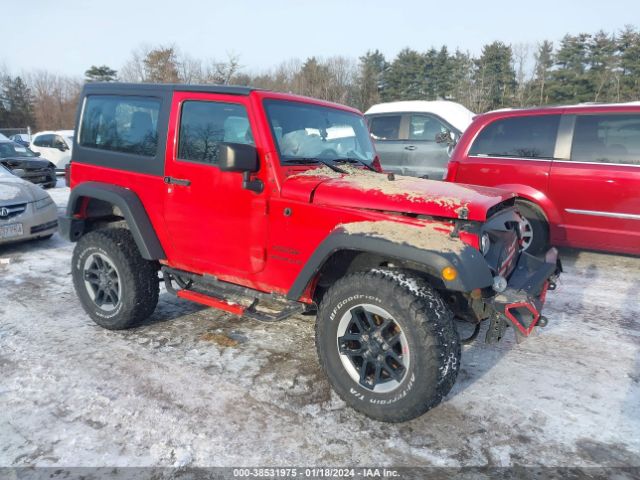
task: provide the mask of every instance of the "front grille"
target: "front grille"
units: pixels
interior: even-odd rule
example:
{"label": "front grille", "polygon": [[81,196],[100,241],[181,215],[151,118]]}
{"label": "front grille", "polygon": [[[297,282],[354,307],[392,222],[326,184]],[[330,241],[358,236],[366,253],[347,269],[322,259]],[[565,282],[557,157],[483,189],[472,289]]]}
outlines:
{"label": "front grille", "polygon": [[25,202],[20,204],[16,204],[10,205],[0,206],[0,221],[8,219],[19,215],[23,213],[26,209],[27,204]]}
{"label": "front grille", "polygon": [[56,220],[49,222],[46,223],[32,227],[31,226],[30,232],[31,234],[35,234],[44,231],[57,227],[58,222]]}

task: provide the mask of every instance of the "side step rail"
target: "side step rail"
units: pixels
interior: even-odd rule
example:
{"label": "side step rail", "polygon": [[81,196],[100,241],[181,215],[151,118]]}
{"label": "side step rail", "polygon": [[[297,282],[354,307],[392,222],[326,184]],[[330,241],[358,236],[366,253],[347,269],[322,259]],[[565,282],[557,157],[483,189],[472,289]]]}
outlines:
{"label": "side step rail", "polygon": [[[212,277],[204,277],[166,267],[162,267],[163,278],[167,291],[181,298],[225,311],[234,315],[241,316],[259,321],[272,323],[284,320],[292,316],[303,312],[306,307],[303,303],[281,299],[268,294],[218,280]],[[284,306],[279,312],[269,313],[260,311],[256,308],[261,298],[275,300]],[[251,300],[250,306],[244,306],[225,298],[228,293]],[[197,287],[199,283],[209,291],[205,293],[192,290],[193,285]],[[176,289],[173,285],[174,279],[180,288]]]}

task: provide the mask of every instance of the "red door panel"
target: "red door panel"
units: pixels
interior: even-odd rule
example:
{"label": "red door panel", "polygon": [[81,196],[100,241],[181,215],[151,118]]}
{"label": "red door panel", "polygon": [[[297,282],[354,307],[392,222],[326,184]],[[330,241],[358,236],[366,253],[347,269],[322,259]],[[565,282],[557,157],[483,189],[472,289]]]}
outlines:
{"label": "red door panel", "polygon": [[[251,142],[252,134],[244,131],[254,123],[250,116],[247,97],[191,93],[175,93],[170,120],[169,138],[176,138],[172,145],[167,146],[166,175],[179,183],[165,184],[165,215],[166,223],[176,254],[172,260],[174,266],[197,272],[206,272],[226,277],[261,271],[264,267],[265,256],[264,247],[267,231],[266,192],[259,194],[242,188],[242,177],[240,173],[222,172],[213,161],[202,161],[203,157],[211,160],[211,150],[218,141]],[[192,142],[194,146],[190,150],[178,148],[180,141]],[[191,122],[181,136],[181,123],[187,124],[188,117]]]}

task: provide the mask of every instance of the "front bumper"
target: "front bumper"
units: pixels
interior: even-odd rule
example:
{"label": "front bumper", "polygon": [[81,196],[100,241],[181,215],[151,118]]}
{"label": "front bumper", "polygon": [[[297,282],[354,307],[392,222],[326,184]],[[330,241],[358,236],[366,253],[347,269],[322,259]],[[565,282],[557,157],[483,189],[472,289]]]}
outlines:
{"label": "front bumper", "polygon": [[506,289],[491,299],[489,304],[494,313],[491,318],[492,324],[487,334],[487,342],[492,343],[501,339],[505,326],[510,324],[514,327],[518,338],[528,337],[537,325],[546,325],[546,318],[542,316],[541,312],[546,299],[547,292],[556,288],[557,279],[562,270],[561,263],[556,248],[548,250],[543,260],[523,252],[520,257],[515,268],[511,274]]}
{"label": "front bumper", "polygon": [[8,238],[0,238],[0,244],[5,244],[42,237],[55,233],[58,228],[58,217],[56,204],[52,203],[41,209],[36,209],[33,203],[28,203],[25,211],[19,215],[5,220],[0,220],[0,226],[12,225],[18,223],[22,225],[22,235]]}

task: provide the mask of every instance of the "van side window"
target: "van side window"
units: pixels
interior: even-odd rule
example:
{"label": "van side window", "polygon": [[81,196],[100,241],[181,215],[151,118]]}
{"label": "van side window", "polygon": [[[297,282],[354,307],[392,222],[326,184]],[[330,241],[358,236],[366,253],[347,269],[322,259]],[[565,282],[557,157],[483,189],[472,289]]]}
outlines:
{"label": "van side window", "polygon": [[554,154],[557,132],[561,115],[539,115],[533,116],[512,117],[497,120],[485,127],[476,138],[470,150],[469,155],[482,156],[552,159]]}
{"label": "van side window", "polygon": [[150,157],[156,156],[158,136],[157,131],[157,122],[160,109],[160,100],[151,98],[103,95],[87,96],[82,118],[79,141],[81,146]]}
{"label": "van side window", "polygon": [[178,159],[213,164],[217,164],[219,142],[225,142],[255,145],[246,110],[242,105],[228,103],[199,101],[185,101],[182,107],[180,126],[178,153]]}
{"label": "van side window", "polygon": [[640,165],[640,114],[611,114],[609,115],[578,115],[576,119],[571,156],[572,161],[624,164]]}
{"label": "van side window", "polygon": [[409,139],[412,140],[435,142],[438,134],[446,132],[449,129],[441,121],[434,117],[429,115],[423,115],[415,114],[410,116],[409,129]]}
{"label": "van side window", "polygon": [[370,121],[370,131],[373,137],[376,141],[393,140],[398,140],[400,131],[401,117],[400,115],[386,115],[382,116],[372,117]]}

